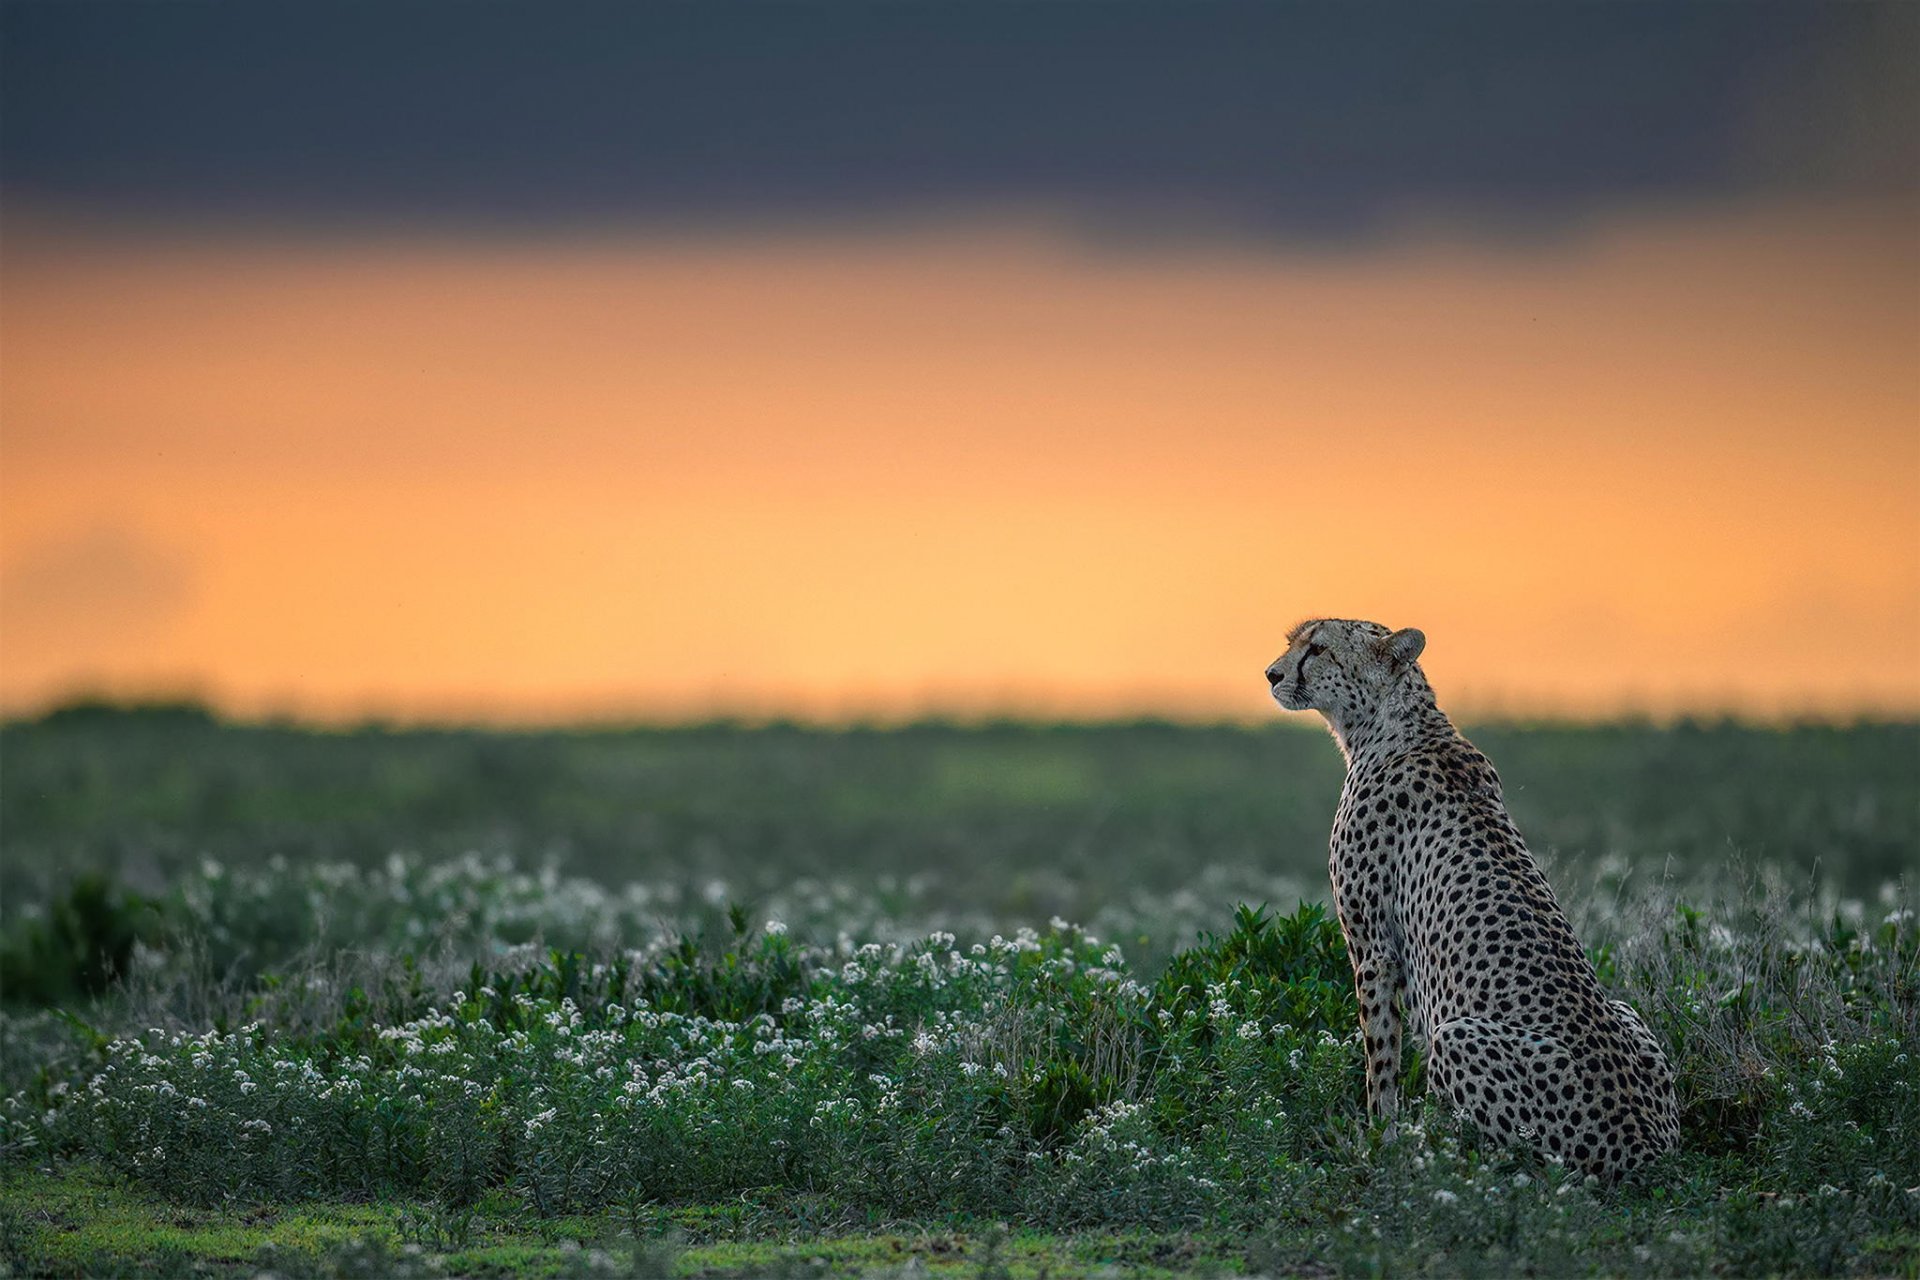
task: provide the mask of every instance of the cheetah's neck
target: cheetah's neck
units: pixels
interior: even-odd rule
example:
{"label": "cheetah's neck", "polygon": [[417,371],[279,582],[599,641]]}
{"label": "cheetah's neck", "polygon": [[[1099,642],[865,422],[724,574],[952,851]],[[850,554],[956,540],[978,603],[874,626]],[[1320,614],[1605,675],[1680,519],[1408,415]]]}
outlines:
{"label": "cheetah's neck", "polygon": [[1371,761],[1399,755],[1428,743],[1450,739],[1457,733],[1449,718],[1438,707],[1433,690],[1416,668],[1381,701],[1350,719],[1328,717],[1329,727],[1347,762],[1349,772]]}

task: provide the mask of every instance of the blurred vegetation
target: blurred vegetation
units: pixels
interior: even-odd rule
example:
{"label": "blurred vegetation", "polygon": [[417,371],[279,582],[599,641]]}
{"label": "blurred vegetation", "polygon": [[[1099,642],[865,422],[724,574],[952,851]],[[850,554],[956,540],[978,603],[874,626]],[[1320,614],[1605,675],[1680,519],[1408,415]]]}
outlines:
{"label": "blurred vegetation", "polygon": [[50,1005],[104,995],[114,983],[129,972],[136,941],[153,939],[161,922],[157,905],[113,883],[100,871],[85,871],[49,903],[46,913],[11,922],[0,934],[0,1003]]}
{"label": "blurred vegetation", "polygon": [[[1343,768],[1327,736],[1290,723],[1258,728],[1128,724],[818,729],[783,725],[517,732],[360,728],[329,733],[289,725],[225,725],[186,705],[121,712],[84,706],[0,728],[0,899],[45,901],[76,871],[95,869],[154,892],[207,856],[230,865],[336,860],[374,865],[398,849],[432,861],[475,850],[610,883],[675,875],[720,877],[747,894],[809,875],[862,878],[935,874],[949,900],[1032,919],[1059,912],[1085,919],[1122,886],[1169,890],[1191,881],[1198,864],[1255,867],[1323,884],[1326,840]],[[1643,878],[1716,878],[1733,861],[1770,866],[1859,895],[1910,869],[1920,841],[1920,723],[1774,728],[1684,721],[1675,725],[1487,726],[1468,731],[1499,767],[1512,811],[1537,852],[1556,867],[1612,860]]]}

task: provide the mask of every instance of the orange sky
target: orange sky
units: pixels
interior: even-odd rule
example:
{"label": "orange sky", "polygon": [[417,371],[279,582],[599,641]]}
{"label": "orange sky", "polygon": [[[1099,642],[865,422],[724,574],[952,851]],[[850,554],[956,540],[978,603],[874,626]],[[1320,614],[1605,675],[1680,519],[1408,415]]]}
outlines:
{"label": "orange sky", "polygon": [[1366,249],[1306,253],[1253,244],[1106,253],[1022,219],[863,235],[530,241],[204,239],[77,231],[13,217],[0,262],[0,708],[25,711],[75,689],[201,690],[238,712],[529,717],[741,711],[832,715],[984,710],[1268,717],[1260,671],[1302,615],[1356,615],[1425,628],[1442,703],[1479,711],[1920,712],[1920,241],[1901,210],[1805,208],[1617,217],[1568,242],[1497,250],[1434,231]]}

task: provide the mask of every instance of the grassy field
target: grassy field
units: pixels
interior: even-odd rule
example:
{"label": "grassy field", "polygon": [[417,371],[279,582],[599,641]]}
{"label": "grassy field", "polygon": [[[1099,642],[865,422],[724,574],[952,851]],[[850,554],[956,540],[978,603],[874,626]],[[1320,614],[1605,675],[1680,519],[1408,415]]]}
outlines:
{"label": "grassy field", "polygon": [[1475,732],[1606,979],[1672,1046],[1685,1108],[1683,1150],[1618,1187],[1590,1184],[1532,1156],[1492,1149],[1432,1109],[1387,1135],[1365,1122],[1348,971],[1336,926],[1323,914],[1325,838],[1340,780],[1338,754],[1320,733],[1154,725],[814,731],[785,727],[507,734],[225,726],[184,710],[131,715],[84,709],[0,731],[0,1274],[562,1275],[1627,1274],[1920,1274],[1920,934],[1911,869],[1920,861],[1920,727],[1491,727]]}

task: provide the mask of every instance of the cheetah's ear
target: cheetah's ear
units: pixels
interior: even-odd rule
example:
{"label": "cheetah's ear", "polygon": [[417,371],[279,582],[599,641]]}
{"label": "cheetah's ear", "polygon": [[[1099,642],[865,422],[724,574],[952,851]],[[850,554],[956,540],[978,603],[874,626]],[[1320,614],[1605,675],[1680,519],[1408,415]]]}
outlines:
{"label": "cheetah's ear", "polygon": [[1418,659],[1425,647],[1426,639],[1423,632],[1416,628],[1406,628],[1393,633],[1382,642],[1382,650],[1392,668],[1397,671],[1404,669]]}

